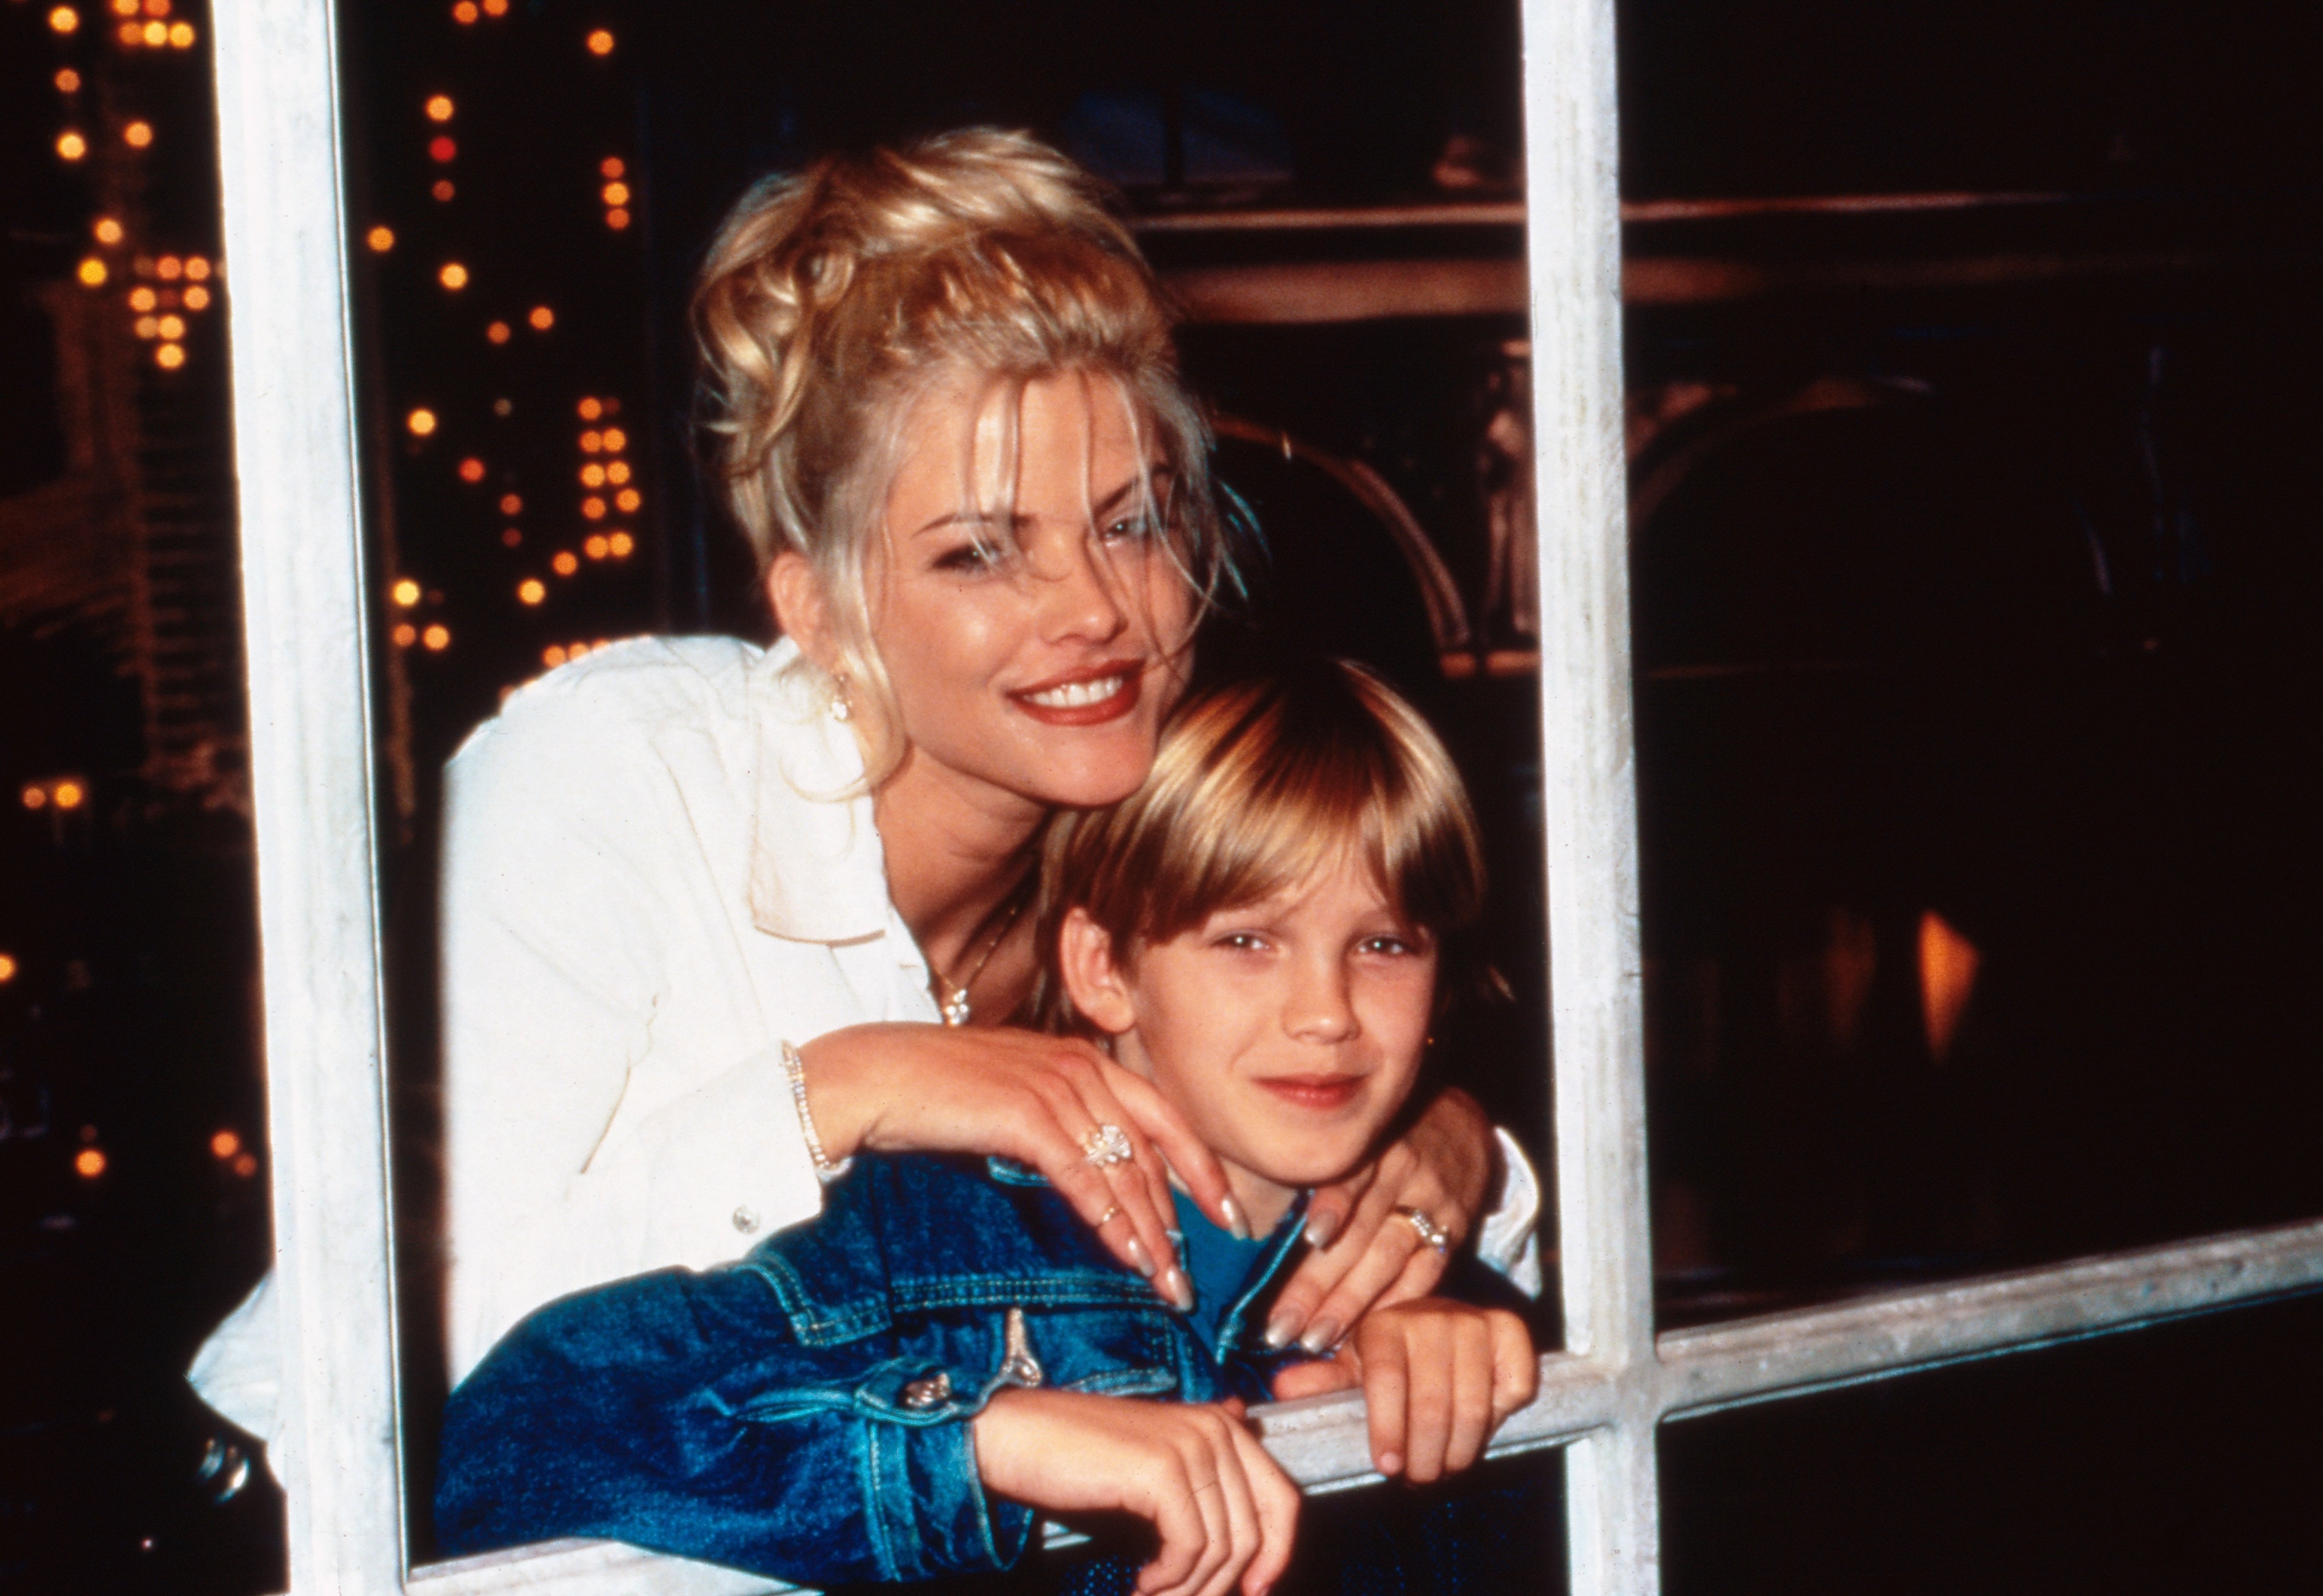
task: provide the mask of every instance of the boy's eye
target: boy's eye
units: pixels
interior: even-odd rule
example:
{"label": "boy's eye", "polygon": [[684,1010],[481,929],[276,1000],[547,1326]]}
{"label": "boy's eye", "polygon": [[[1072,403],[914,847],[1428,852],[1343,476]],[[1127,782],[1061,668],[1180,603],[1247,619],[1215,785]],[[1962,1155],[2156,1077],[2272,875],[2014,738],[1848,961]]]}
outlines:
{"label": "boy's eye", "polygon": [[1387,956],[1406,956],[1418,954],[1425,950],[1413,941],[1403,937],[1391,935],[1378,935],[1364,940],[1359,946],[1363,951]]}
{"label": "boy's eye", "polygon": [[1231,932],[1219,937],[1216,945],[1227,949],[1237,951],[1262,951],[1268,946],[1264,937],[1253,932]]}

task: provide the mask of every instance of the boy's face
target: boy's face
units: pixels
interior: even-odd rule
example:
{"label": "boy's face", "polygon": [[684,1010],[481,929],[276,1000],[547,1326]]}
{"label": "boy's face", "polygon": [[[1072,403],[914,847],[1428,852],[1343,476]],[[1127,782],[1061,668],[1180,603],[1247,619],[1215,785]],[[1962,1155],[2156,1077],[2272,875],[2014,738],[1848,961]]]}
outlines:
{"label": "boy's face", "polygon": [[1433,940],[1401,922],[1361,861],[1343,857],[1299,886],[1255,904],[1218,912],[1189,932],[1138,947],[1130,968],[1115,961],[1105,933],[1077,909],[1067,917],[1060,950],[1065,982],[1078,1009],[1115,1038],[1118,1061],[1149,1078],[1224,1163],[1254,1223],[1270,1226],[1297,1189],[1336,1179],[1359,1165],[1411,1091],[1431,1022],[1437,959]]}

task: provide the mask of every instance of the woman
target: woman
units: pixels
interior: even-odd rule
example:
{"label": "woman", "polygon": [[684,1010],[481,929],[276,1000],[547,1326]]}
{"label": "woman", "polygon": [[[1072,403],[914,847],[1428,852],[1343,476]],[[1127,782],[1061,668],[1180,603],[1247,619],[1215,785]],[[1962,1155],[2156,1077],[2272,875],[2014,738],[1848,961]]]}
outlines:
{"label": "woman", "polygon": [[[784,640],[765,653],[729,639],[643,640],[594,654],[519,693],[454,759],[448,779],[444,910],[450,1376],[456,1382],[517,1318],[564,1293],[657,1267],[715,1265],[819,1209],[819,1179],[858,1149],[966,1151],[1012,1156],[1048,1175],[1114,1252],[1174,1302],[1189,1293],[1171,1238],[1167,1165],[1220,1225],[1242,1227],[1217,1163],[1149,1087],[1085,1044],[1007,1027],[1034,979],[1028,901],[1042,827],[1054,811],[1114,803],[1143,779],[1161,719],[1183,685],[1193,627],[1232,573],[1207,481],[1207,436],[1176,378],[1168,317],[1148,266],[1076,167],[1025,136],[971,131],[859,160],[833,159],[747,196],[713,245],[698,297],[711,462],[759,556]],[[1464,1236],[1484,1206],[1496,1148],[1473,1102],[1446,1094],[1367,1173],[1317,1197],[1308,1254],[1268,1328],[1276,1344],[1331,1345],[1372,1300],[1424,1293],[1444,1267],[1424,1228]],[[1507,1263],[1530,1236],[1531,1174],[1517,1160],[1483,1247]],[[204,1394],[230,1400],[214,1347]]]}

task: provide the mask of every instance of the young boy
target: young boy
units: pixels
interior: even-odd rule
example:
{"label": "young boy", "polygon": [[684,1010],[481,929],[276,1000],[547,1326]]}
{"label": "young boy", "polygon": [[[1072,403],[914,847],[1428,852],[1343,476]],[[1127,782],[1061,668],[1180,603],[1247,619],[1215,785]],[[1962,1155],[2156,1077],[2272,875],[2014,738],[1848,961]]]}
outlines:
{"label": "young boy", "polygon": [[[1048,843],[1040,925],[1045,1020],[1107,1038],[1118,1061],[1148,1078],[1217,1153],[1261,1241],[1239,1242],[1179,1201],[1194,1307],[1178,1315],[1117,1264],[1042,1179],[1005,1160],[868,1156],[830,1190],[820,1219],[771,1238],[730,1269],[647,1275],[551,1303],[514,1329],[452,1397],[436,1503],[440,1537],[454,1554],[567,1535],[611,1538],[810,1583],[904,1580],[1013,1566],[1039,1513],[1125,1511],[1151,1524],[1160,1546],[1136,1582],[1152,1596],[1262,1595],[1288,1564],[1299,1495],[1240,1420],[1298,1354],[1264,1344],[1265,1304],[1299,1234],[1304,1191],[1360,1166],[1410,1096],[1437,1005],[1439,947],[1480,910],[1483,876],[1473,818],[1448,757],[1415,711],[1360,668],[1335,664],[1219,689],[1180,709],[1144,786],[1118,806],[1060,821]],[[1492,1427],[1534,1394],[1533,1344],[1515,1313],[1437,1298],[1374,1309],[1353,1331],[1340,1359],[1364,1388],[1376,1465],[1422,1481],[1473,1463]],[[1492,1299],[1495,1287],[1468,1279],[1464,1294]]]}

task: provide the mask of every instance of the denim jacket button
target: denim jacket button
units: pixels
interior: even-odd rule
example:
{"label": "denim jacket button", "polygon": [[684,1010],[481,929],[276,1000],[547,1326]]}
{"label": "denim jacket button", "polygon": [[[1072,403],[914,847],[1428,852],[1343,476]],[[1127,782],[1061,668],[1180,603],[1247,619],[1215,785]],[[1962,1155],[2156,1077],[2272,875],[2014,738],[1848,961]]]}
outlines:
{"label": "denim jacket button", "polygon": [[760,1218],[756,1210],[747,1206],[736,1207],[731,1216],[731,1221],[735,1229],[745,1234],[754,1234],[760,1228]]}
{"label": "denim jacket button", "polygon": [[924,1410],[950,1399],[952,1393],[948,1371],[940,1371],[933,1376],[912,1380],[904,1386],[902,1395],[902,1403],[907,1409]]}

